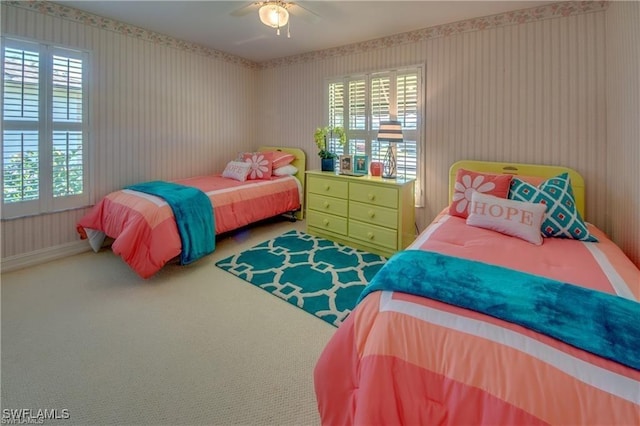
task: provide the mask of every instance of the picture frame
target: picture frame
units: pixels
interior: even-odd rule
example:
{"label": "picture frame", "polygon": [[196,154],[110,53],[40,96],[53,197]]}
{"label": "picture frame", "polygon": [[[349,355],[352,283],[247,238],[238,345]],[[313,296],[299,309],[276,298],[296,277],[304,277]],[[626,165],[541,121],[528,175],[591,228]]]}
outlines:
{"label": "picture frame", "polygon": [[344,154],[346,155],[340,155],[339,158],[339,167],[340,173],[345,174],[352,174],[353,172],[353,156],[349,154]]}
{"label": "picture frame", "polygon": [[366,175],[368,172],[368,156],[366,155],[354,155],[353,162],[352,160],[353,166],[353,173],[356,174],[361,174]]}

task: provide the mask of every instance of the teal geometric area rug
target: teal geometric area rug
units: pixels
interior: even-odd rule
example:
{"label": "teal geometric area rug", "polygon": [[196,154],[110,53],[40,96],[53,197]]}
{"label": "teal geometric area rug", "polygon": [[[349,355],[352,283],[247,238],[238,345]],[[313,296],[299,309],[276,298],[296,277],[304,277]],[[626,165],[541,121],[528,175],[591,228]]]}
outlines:
{"label": "teal geometric area rug", "polygon": [[262,243],[248,250],[217,262],[216,266],[239,277],[244,280],[269,292],[337,327],[343,322],[354,307],[361,292],[387,260],[381,256],[354,249],[331,241],[294,230]]}

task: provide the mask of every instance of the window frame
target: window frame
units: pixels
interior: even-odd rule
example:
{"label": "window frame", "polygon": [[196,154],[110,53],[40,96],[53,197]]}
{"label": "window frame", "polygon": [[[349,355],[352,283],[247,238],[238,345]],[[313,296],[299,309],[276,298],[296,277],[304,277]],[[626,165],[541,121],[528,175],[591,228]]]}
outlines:
{"label": "window frame", "polygon": [[[398,91],[397,82],[399,76],[417,74],[416,115],[416,122],[415,129],[403,129],[404,140],[415,141],[415,207],[423,207],[424,162],[421,157],[425,149],[424,109],[426,104],[424,92],[425,68],[423,64],[419,64],[398,68],[393,68],[326,78],[324,82],[324,122],[331,126],[343,126],[347,135],[347,143],[344,148],[337,146],[335,141],[330,141],[332,150],[337,154],[366,154],[370,161],[378,161],[372,154],[374,150],[373,146],[377,143],[377,127],[373,121],[373,115],[371,102],[372,82],[384,76],[389,76],[389,90],[390,96],[388,104],[389,119],[393,120],[398,119]],[[364,113],[365,117],[365,129],[352,129],[350,125],[349,82],[355,82],[363,79],[365,83]],[[343,83],[343,101],[341,119],[337,120],[331,115],[331,85]],[[379,162],[383,159],[386,148],[378,147]],[[364,144],[364,152],[356,150],[354,146],[359,141]],[[398,175],[403,175],[399,171]]]}
{"label": "window frame", "polygon": [[[4,191],[0,201],[2,208],[2,219],[11,219],[63,211],[85,207],[91,204],[91,178],[90,171],[91,149],[90,128],[89,121],[90,115],[89,72],[91,56],[89,51],[66,47],[59,44],[3,35],[0,39],[0,66],[3,78],[0,88],[0,104],[2,108],[2,143],[0,149],[3,159],[0,172],[0,185]],[[28,131],[38,131],[38,199],[5,202],[4,185],[5,170],[4,155],[5,151],[4,134],[5,130]],[[39,57],[38,74],[39,85],[38,102],[38,120],[22,120],[5,118],[5,82],[4,77],[6,48],[37,52]],[[54,196],[54,132],[74,132],[80,134],[82,145],[82,192],[78,194]],[[81,95],[82,109],[81,122],[54,120],[54,56],[80,60],[82,64],[81,77]]]}

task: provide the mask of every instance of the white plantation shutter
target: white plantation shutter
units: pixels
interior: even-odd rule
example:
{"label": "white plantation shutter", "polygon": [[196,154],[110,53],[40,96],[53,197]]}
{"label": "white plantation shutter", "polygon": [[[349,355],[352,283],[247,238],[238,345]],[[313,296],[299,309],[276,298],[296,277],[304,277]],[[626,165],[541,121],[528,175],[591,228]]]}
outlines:
{"label": "white plantation shutter", "polygon": [[37,124],[39,113],[38,107],[39,89],[39,52],[16,49],[6,49],[4,59],[4,68],[3,91],[5,100],[3,108],[3,118],[11,121],[14,126],[8,125],[3,126],[3,168],[11,173],[4,172],[3,185],[8,202],[36,200],[38,196],[38,133]]}
{"label": "white plantation shutter", "polygon": [[[397,176],[416,179],[416,205],[422,206],[422,179],[419,159],[421,150],[422,139],[421,118],[424,114],[421,110],[423,102],[422,89],[422,66],[404,69],[385,71],[369,74],[337,78],[327,82],[328,96],[328,124],[334,126],[342,125],[346,130],[348,141],[343,153],[368,155],[370,160],[382,162],[387,151],[388,142],[378,142],[377,135],[380,122],[398,119],[403,125],[403,143],[397,144]],[[342,155],[343,150],[338,147],[333,151]]]}
{"label": "white plantation shutter", "polygon": [[382,162],[388,147],[388,142],[380,142],[376,139],[379,128],[380,121],[388,121],[390,118],[390,78],[387,76],[383,78],[380,77],[372,79],[370,100],[371,108],[371,131],[369,136],[371,140],[370,157],[370,162]]}
{"label": "white plantation shutter", "polygon": [[396,83],[397,91],[397,119],[402,123],[403,133],[403,143],[397,147],[397,159],[399,170],[408,177],[418,179],[418,142],[419,138],[418,125],[418,73],[398,74]]}
{"label": "white plantation shutter", "polygon": [[352,80],[348,82],[349,86],[348,101],[349,107],[348,112],[348,116],[344,121],[348,123],[346,128],[348,137],[346,147],[346,152],[352,154],[364,154],[366,147],[366,138],[368,126],[367,83],[366,78],[360,78]]}
{"label": "white plantation shutter", "polygon": [[[2,168],[3,204],[16,205],[17,214],[26,213],[39,206],[40,180],[40,120],[41,77],[40,72],[41,62],[39,45],[24,44],[3,48],[3,101]],[[12,208],[8,206],[3,206],[3,216],[5,210]]]}
{"label": "white plantation shutter", "polygon": [[21,130],[13,130],[4,128],[3,133],[3,181],[4,203],[11,203],[37,200],[39,196],[39,140],[37,131]]}
{"label": "white plantation shutter", "polygon": [[86,53],[58,48],[33,42],[2,38],[2,72],[3,76],[2,93],[3,128],[2,137],[2,218],[23,216],[83,206],[89,203],[87,188],[87,129]]}
{"label": "white plantation shutter", "polygon": [[84,184],[83,179],[84,170],[83,151],[83,141],[82,132],[78,131],[53,131],[53,138],[52,176],[53,182],[53,197],[59,197],[80,194],[82,193]]}
{"label": "white plantation shutter", "polygon": [[403,129],[416,130],[418,126],[418,77],[417,73],[412,73],[410,74],[398,75],[397,80],[397,119],[403,123]]}
{"label": "white plantation shutter", "polygon": [[373,133],[369,134],[371,138],[370,161],[377,161],[382,162],[388,147],[388,142],[378,142],[377,138],[377,134],[380,122],[390,120],[391,112],[391,80],[389,75],[371,78],[370,102],[371,108],[371,121],[370,129]]}
{"label": "white plantation shutter", "polygon": [[83,117],[82,113],[83,99],[82,100],[83,89],[82,60],[55,55],[53,55],[53,96],[52,109],[54,122],[58,122],[81,123]]}
{"label": "white plantation shutter", "polygon": [[354,130],[365,130],[367,123],[366,98],[366,83],[364,79],[362,80],[349,81],[349,86],[348,101],[349,105],[348,114],[348,119],[349,129]]}
{"label": "white plantation shutter", "polygon": [[59,197],[82,194],[84,187],[84,163],[83,114],[83,64],[81,59],[67,56],[53,55],[52,121],[53,128],[52,165],[53,197]]}
{"label": "white plantation shutter", "polygon": [[[346,106],[345,93],[345,84],[342,82],[338,82],[329,84],[329,116],[328,125],[332,127],[341,127],[345,128],[345,110]],[[329,150],[337,155],[342,155],[345,151],[343,147],[333,139],[329,138]],[[336,171],[338,166],[336,161]]]}
{"label": "white plantation shutter", "polygon": [[4,119],[29,122],[37,122],[39,115],[39,103],[38,103],[40,92],[39,81],[40,55],[37,49],[26,50],[13,48],[6,48],[4,51],[3,84],[4,96],[3,115]]}
{"label": "white plantation shutter", "polygon": [[329,85],[329,126],[335,127],[338,126],[344,127],[345,103],[344,83],[338,82]]}
{"label": "white plantation shutter", "polygon": [[390,120],[390,101],[391,97],[390,90],[390,76],[385,76],[383,77],[376,77],[371,80],[370,100],[371,110],[371,129],[378,131],[380,121],[386,121]]}

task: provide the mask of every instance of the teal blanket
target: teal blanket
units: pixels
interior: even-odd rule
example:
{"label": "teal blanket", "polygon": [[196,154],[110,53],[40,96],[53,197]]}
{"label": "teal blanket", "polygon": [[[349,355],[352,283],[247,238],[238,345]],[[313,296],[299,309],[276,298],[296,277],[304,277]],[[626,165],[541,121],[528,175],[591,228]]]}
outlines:
{"label": "teal blanket", "polygon": [[501,267],[426,251],[410,250],[395,254],[376,275],[360,296],[358,303],[369,293],[380,290],[390,290],[422,296],[476,311],[520,325],[600,356],[640,370],[640,303],[613,295]]}
{"label": "teal blanket", "polygon": [[128,189],[153,195],[163,198],[170,206],[174,214],[182,245],[182,249],[180,261],[183,265],[189,264],[214,251],[215,247],[215,228],[213,210],[211,202],[205,193],[196,188],[163,181],[151,181],[128,186]]}

